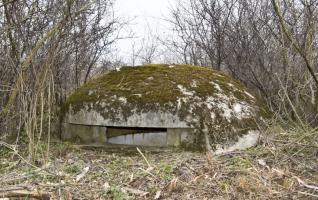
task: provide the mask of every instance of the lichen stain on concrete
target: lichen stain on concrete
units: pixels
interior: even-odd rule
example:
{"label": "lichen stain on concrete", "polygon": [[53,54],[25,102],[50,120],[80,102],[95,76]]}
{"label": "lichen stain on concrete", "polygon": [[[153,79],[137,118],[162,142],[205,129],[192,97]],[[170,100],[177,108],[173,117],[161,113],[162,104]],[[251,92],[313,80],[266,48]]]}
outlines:
{"label": "lichen stain on concrete", "polygon": [[216,155],[229,153],[235,150],[241,150],[255,146],[257,144],[260,134],[261,133],[257,130],[250,130],[246,135],[242,135],[244,136],[238,138],[238,141],[233,144],[228,144],[221,146],[223,145],[218,145],[215,151],[214,152]]}
{"label": "lichen stain on concrete", "polygon": [[141,127],[182,128],[191,128],[197,132],[196,145],[200,146],[202,142],[202,130],[206,128],[215,147],[219,144],[223,145],[238,142],[252,131],[257,130],[257,126],[256,121],[266,117],[268,113],[267,109],[263,101],[251,94],[242,84],[228,76],[217,71],[201,67],[186,65],[147,65],[138,67],[123,67],[119,70],[115,70],[90,81],[74,92],[67,100],[62,109],[62,114],[64,118],[64,123],[82,124],[100,126]]}

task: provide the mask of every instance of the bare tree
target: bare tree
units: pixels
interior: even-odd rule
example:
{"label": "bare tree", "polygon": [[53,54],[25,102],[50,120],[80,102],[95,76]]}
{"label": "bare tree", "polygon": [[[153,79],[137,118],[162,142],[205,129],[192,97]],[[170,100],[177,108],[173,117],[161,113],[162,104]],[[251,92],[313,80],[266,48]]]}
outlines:
{"label": "bare tree", "polygon": [[113,0],[105,0],[97,1],[83,0],[77,1],[71,0],[63,1],[59,0],[49,1],[29,0],[15,1],[3,0],[0,5],[0,74],[1,78],[0,83],[0,115],[1,137],[11,132],[18,133],[23,129],[29,140],[29,158],[33,160],[39,142],[44,134],[49,142],[51,129],[52,117],[56,118],[55,111],[59,108],[54,106],[57,102],[61,103],[69,91],[87,81],[102,56],[110,51],[111,46],[118,38],[118,32],[123,24],[114,16],[113,5]]}
{"label": "bare tree", "polygon": [[160,44],[158,38],[152,32],[150,25],[148,25],[143,36],[140,38],[137,37],[133,38],[133,43],[132,41],[131,48],[130,65],[135,66],[139,64],[150,64],[159,59],[159,55]]}
{"label": "bare tree", "polygon": [[[174,34],[179,37],[166,41],[165,45],[180,58],[180,62],[206,66],[225,71],[241,81],[264,97],[272,109],[286,114],[285,117],[296,119],[296,112],[303,120],[310,121],[315,120],[316,114],[314,103],[316,98],[316,89],[312,86],[316,81],[315,75],[317,68],[317,45],[316,30],[318,22],[317,17],[317,1],[313,0],[309,1],[298,0],[294,1],[281,1],[280,5],[274,1],[223,0],[219,1],[210,0],[186,1],[180,0],[176,7],[171,10],[172,17],[168,20],[172,23]],[[288,98],[293,102],[293,106],[288,103]],[[288,96],[282,91],[286,90]]]}

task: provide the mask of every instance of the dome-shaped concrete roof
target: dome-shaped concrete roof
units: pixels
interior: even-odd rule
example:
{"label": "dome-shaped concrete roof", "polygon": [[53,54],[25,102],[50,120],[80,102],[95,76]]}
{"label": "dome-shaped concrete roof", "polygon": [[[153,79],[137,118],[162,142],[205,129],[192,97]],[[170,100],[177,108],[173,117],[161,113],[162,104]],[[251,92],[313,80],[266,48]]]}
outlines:
{"label": "dome-shaped concrete roof", "polygon": [[64,120],[70,123],[103,126],[177,128],[193,127],[199,131],[209,131],[212,141],[226,141],[234,136],[245,134],[249,130],[257,129],[255,121],[261,118],[266,112],[265,106],[240,83],[227,75],[217,71],[201,67],[185,65],[147,65],[138,67],[124,67],[118,70],[114,70],[88,82],[74,92],[67,100],[62,109],[64,114]]}

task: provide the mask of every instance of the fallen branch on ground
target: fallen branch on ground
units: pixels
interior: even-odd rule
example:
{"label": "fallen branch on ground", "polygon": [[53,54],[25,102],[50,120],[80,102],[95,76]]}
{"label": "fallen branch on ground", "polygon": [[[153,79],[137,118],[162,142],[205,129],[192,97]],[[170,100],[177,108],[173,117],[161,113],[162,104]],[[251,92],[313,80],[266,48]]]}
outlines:
{"label": "fallen branch on ground", "polygon": [[22,189],[15,190],[9,189],[8,191],[2,190],[0,193],[0,197],[3,198],[12,198],[12,197],[16,198],[20,198],[29,197],[42,200],[50,200],[50,194],[48,193],[43,192],[35,190],[36,191],[20,190]]}

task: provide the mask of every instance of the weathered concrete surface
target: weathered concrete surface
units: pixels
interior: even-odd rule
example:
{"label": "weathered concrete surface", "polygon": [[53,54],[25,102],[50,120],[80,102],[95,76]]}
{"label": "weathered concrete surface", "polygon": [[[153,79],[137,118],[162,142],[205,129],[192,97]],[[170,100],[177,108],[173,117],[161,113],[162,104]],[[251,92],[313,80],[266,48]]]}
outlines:
{"label": "weathered concrete surface", "polygon": [[222,145],[218,145],[215,151],[213,152],[217,155],[220,154],[224,154],[229,153],[235,150],[241,150],[255,146],[255,143],[256,145],[258,141],[260,136],[260,131],[256,130],[250,130],[252,131],[248,131],[248,133],[238,138],[239,139],[235,142],[230,143]]}
{"label": "weathered concrete surface", "polygon": [[192,148],[196,146],[195,141],[197,136],[194,129],[192,128],[169,128],[167,131],[167,144],[170,146],[174,146],[176,147],[181,146],[187,148],[187,147]]}
{"label": "weathered concrete surface", "polygon": [[116,116],[117,121],[103,117],[100,112],[94,110],[86,109],[85,108],[73,114],[71,113],[67,113],[65,119],[68,123],[77,124],[85,124],[101,126],[106,126],[129,127],[145,127],[168,128],[190,128],[185,121],[181,121],[178,116],[171,113],[163,112],[151,112],[151,111],[143,113],[136,113],[136,115],[132,115],[125,119],[120,111]]}
{"label": "weathered concrete surface", "polygon": [[64,140],[76,142],[83,144],[103,144],[107,141],[106,134],[106,127],[85,125],[67,123],[63,123],[62,126],[62,139]]}
{"label": "weathered concrete surface", "polygon": [[106,127],[100,126],[96,126],[76,124],[64,123],[63,126],[63,130],[62,139],[70,141],[76,141],[83,144],[104,144],[108,143],[112,144],[135,145],[149,146],[160,147],[176,147],[183,146],[192,147],[195,139],[195,134],[193,129],[189,128],[175,128],[160,132],[148,132],[140,133],[137,132],[129,135],[128,131],[121,130],[121,135],[119,132],[114,134],[106,131],[111,129]]}
{"label": "weathered concrete surface", "polygon": [[[246,89],[242,84],[228,76],[219,72],[205,68],[185,65],[148,65],[139,67],[125,68],[116,71],[112,71],[87,83],[72,94],[62,108],[63,122],[73,124],[110,127],[140,127],[167,128],[167,133],[142,134],[146,140],[140,140],[137,134],[135,139],[131,136],[119,136],[110,140],[118,143],[123,140],[125,144],[158,145],[179,146],[190,147],[194,145],[203,147],[203,132],[207,132],[214,148],[220,152],[220,145],[224,151],[256,145],[258,135],[253,134],[252,140],[250,133],[257,130],[257,122],[267,117],[267,109],[263,102]],[[83,140],[92,141],[96,140],[86,136],[94,133],[86,128],[80,131],[73,131],[74,127],[65,125],[66,133],[79,134]],[[66,134],[65,138],[71,138]],[[95,136],[92,138],[103,138]],[[197,134],[188,134],[193,132]]]}

